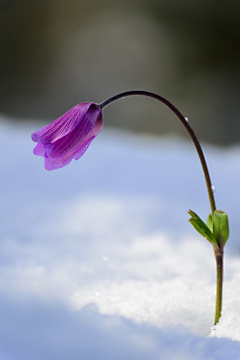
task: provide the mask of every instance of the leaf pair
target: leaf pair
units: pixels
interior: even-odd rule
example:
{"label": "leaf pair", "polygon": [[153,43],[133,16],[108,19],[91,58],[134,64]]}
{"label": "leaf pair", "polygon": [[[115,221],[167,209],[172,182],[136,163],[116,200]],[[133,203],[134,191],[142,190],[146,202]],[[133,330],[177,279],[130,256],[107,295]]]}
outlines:
{"label": "leaf pair", "polygon": [[204,237],[212,244],[215,244],[219,249],[223,249],[227,241],[229,236],[229,232],[228,217],[226,213],[220,210],[215,210],[214,213],[213,220],[211,214],[209,215],[207,220],[207,224],[204,223],[198,215],[191,210],[187,211],[191,217],[189,220],[193,227]]}

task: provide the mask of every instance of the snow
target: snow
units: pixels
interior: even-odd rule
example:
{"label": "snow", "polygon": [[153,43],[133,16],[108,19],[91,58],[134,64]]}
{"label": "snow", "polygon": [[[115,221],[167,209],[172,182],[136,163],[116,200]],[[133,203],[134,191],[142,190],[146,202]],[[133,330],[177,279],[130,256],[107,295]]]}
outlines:
{"label": "snow", "polygon": [[215,299],[215,263],[211,245],[197,234],[188,222],[187,210],[192,209],[204,219],[208,216],[209,206],[204,180],[195,149],[191,143],[174,137],[158,138],[111,131],[104,129],[93,142],[83,157],[64,168],[50,172],[44,171],[43,158],[32,155],[34,144],[30,138],[31,132],[38,130],[43,124],[10,125],[2,118],[0,125],[1,166],[0,209],[0,305],[0,360],[110,360],[114,359],[187,360],[240,359],[240,314],[239,307],[240,285],[240,250],[238,234],[239,226],[238,214],[240,169],[240,146],[222,149],[203,145],[215,188],[218,207],[228,213],[230,221],[230,238],[226,246],[225,261],[223,315],[218,325],[213,327]]}

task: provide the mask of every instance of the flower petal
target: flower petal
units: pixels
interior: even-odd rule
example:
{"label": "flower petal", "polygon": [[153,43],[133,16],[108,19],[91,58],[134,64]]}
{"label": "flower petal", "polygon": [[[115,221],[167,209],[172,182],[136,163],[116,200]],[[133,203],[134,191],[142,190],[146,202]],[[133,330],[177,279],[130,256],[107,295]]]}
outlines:
{"label": "flower petal", "polygon": [[45,169],[49,171],[58,169],[63,167],[69,164],[72,160],[72,158],[64,159],[64,160],[60,158],[50,158],[48,157],[44,159],[44,165]]}
{"label": "flower petal", "polygon": [[32,134],[32,139],[39,142],[34,149],[34,154],[45,157],[44,163],[46,170],[54,170],[65,166],[71,162],[73,158],[77,160],[84,154],[92,141],[101,130],[103,126],[103,119],[101,109],[97,104],[91,103],[83,103],[77,105],[62,116],[49,125],[38,131]]}
{"label": "flower petal", "polygon": [[33,153],[38,156],[48,157],[47,156],[46,150],[44,145],[40,143],[38,143],[33,150]]}
{"label": "flower petal", "polygon": [[47,155],[54,158],[61,157],[67,157],[71,156],[78,151],[78,149],[82,148],[89,139],[93,139],[101,130],[103,125],[103,121],[102,116],[100,109],[96,108],[90,108],[86,114],[84,119],[74,130],[55,142],[50,144],[45,144]]}
{"label": "flower petal", "polygon": [[74,153],[73,157],[76,161],[77,160],[84,155],[84,154],[90,145],[92,141],[95,138],[93,137],[86,142]]}
{"label": "flower petal", "polygon": [[81,124],[84,128],[86,114],[91,107],[92,111],[94,110],[98,112],[102,112],[101,111],[97,104],[91,103],[80,103],[75,106],[50,124],[44,127],[36,132],[32,134],[32,140],[36,142],[43,143],[52,143],[61,138],[65,136],[71,132],[75,130],[75,128]]}

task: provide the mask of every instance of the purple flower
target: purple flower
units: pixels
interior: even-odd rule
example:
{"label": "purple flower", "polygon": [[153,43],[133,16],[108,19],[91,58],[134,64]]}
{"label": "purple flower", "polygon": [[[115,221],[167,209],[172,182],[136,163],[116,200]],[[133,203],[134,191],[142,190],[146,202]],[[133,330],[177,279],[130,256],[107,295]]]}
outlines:
{"label": "purple flower", "polygon": [[31,135],[33,141],[38,143],[32,152],[36,155],[44,157],[44,165],[46,170],[53,170],[58,169],[67,165],[71,162],[73,158],[77,160],[85,153],[91,142],[101,130],[103,126],[103,118],[101,109],[96,103],[80,103],[68,111],[50,124],[44,127]]}

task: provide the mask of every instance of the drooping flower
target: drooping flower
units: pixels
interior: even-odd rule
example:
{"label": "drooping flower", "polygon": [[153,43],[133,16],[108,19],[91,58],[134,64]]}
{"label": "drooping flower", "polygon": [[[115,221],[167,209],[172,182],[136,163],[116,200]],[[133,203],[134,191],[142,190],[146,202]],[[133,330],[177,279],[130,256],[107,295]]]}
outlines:
{"label": "drooping flower", "polygon": [[103,118],[101,109],[96,103],[80,103],[68,111],[50,124],[35,132],[31,136],[33,141],[38,143],[32,152],[36,155],[44,157],[44,165],[46,170],[53,170],[58,169],[67,165],[74,159],[77,160],[84,154],[92,141],[98,134],[101,130],[103,126]]}

